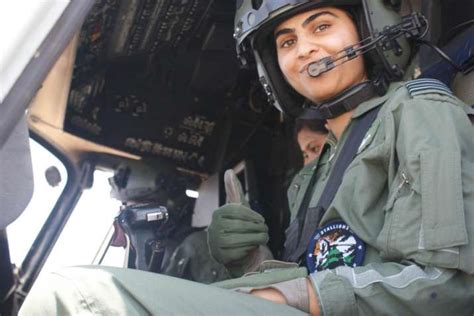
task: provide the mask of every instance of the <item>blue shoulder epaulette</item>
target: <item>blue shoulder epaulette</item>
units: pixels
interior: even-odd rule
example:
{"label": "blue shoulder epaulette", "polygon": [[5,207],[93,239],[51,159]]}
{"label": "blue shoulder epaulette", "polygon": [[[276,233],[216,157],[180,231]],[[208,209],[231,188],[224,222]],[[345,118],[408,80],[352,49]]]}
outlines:
{"label": "blue shoulder epaulette", "polygon": [[433,93],[444,95],[453,96],[452,92],[445,84],[440,81],[435,79],[426,78],[422,78],[406,82],[405,84],[408,90],[409,94],[413,97],[424,94],[428,94]]}

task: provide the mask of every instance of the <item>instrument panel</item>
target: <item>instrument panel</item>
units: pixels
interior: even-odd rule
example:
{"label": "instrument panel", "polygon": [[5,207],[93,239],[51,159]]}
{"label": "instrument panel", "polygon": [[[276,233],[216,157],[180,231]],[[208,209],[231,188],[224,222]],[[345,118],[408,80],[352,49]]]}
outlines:
{"label": "instrument panel", "polygon": [[65,131],[94,142],[150,158],[164,158],[183,168],[199,172],[209,173],[215,170],[224,153],[216,149],[225,147],[226,114],[230,106],[235,103],[234,90],[239,71],[232,38],[233,26],[234,3],[225,1],[183,0],[98,0],[82,27],[69,97],[64,127]]}

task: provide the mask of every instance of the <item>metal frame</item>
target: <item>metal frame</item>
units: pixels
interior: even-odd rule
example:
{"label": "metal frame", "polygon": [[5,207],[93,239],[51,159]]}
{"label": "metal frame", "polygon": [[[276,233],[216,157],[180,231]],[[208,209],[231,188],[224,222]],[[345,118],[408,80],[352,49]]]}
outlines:
{"label": "metal frame", "polygon": [[[39,143],[58,158],[65,166],[67,173],[67,181],[64,189],[40,231],[36,237],[20,268],[16,271],[12,265],[0,264],[1,271],[1,275],[10,276],[1,290],[0,309],[3,315],[15,315],[35,281],[55,244],[82,194],[83,190],[91,185],[93,176],[94,166],[86,161],[79,164],[74,164],[69,158],[38,135],[30,131],[30,137]],[[0,238],[0,250],[4,251],[5,246],[8,254],[8,242],[5,234],[4,238]]]}
{"label": "metal frame", "polygon": [[2,114],[0,117],[0,148],[3,146],[11,132],[25,111],[52,67],[82,24],[85,18],[95,2],[94,0],[84,0],[76,1],[72,0],[67,7],[51,31],[40,46],[36,54],[29,62],[18,79],[14,84],[2,103],[0,105],[0,111]]}

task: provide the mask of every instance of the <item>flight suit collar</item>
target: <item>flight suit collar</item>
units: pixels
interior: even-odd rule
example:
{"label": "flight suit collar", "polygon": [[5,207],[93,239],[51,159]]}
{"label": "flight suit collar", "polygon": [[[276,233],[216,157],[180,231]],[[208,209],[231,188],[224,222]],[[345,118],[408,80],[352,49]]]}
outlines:
{"label": "flight suit collar", "polygon": [[320,157],[316,157],[313,161],[310,162],[299,171],[299,174],[304,175],[312,175],[314,171],[319,163]]}
{"label": "flight suit collar", "polygon": [[[351,121],[361,116],[375,107],[385,102],[393,93],[396,90],[403,85],[403,82],[394,82],[390,84],[390,85],[385,95],[378,97],[376,97],[362,103],[355,108],[351,117]],[[327,137],[326,142],[334,149],[339,142],[333,133],[329,130]],[[346,134],[345,130],[343,134]]]}
{"label": "flight suit collar", "polygon": [[331,150],[330,146],[332,148],[335,144],[334,140],[333,140],[328,137],[327,138],[324,145],[323,144],[323,149],[320,155],[310,162],[305,166],[298,172],[301,175],[312,175],[313,173],[317,168],[317,167],[325,164],[329,161],[328,160],[329,155],[328,154]]}
{"label": "flight suit collar", "polygon": [[339,144],[343,144],[348,135],[348,131],[352,125],[353,121],[357,118],[361,116],[377,106],[382,104],[391,97],[396,90],[405,84],[402,82],[394,82],[390,84],[390,85],[385,95],[373,98],[360,104],[360,105],[355,108],[351,117],[351,121],[346,128],[342,134],[340,139],[338,140],[333,133],[329,131],[326,142],[332,143],[331,152],[332,152],[329,156],[330,161],[336,154]]}
{"label": "flight suit collar", "polygon": [[396,90],[401,86],[403,85],[403,82],[393,82],[395,83],[391,83],[385,95],[378,97],[376,97],[362,103],[358,106],[357,106],[353,112],[352,116],[352,120],[357,118],[361,116],[375,107],[385,102],[393,93]]}

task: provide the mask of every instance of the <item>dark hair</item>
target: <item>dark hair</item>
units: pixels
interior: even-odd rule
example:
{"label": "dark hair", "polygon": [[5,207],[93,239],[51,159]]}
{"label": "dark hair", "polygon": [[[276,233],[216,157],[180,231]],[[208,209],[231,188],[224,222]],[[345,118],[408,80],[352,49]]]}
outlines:
{"label": "dark hair", "polygon": [[297,118],[295,121],[294,130],[295,137],[297,137],[297,135],[302,129],[306,128],[312,131],[326,134],[328,131],[325,127],[326,120],[321,120],[315,119],[311,120],[301,119]]}

